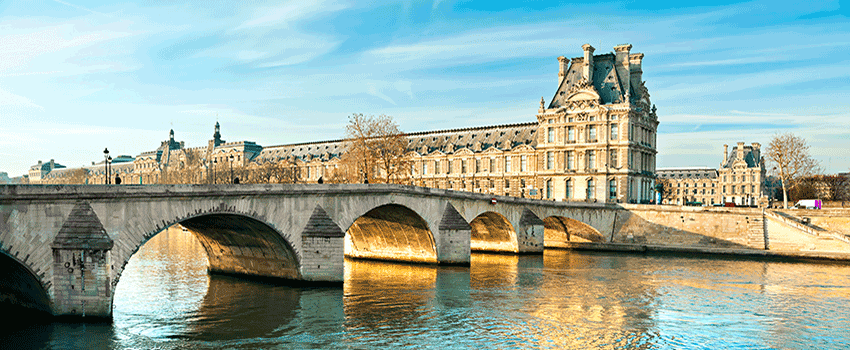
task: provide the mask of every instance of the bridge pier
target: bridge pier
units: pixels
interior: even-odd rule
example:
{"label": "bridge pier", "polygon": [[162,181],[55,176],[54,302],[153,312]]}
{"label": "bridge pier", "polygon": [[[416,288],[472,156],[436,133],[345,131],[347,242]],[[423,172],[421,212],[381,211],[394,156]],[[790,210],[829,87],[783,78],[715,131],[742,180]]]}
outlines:
{"label": "bridge pier", "polygon": [[516,233],[518,248],[517,253],[524,254],[542,254],[544,251],[544,221],[526,207],[522,213],[519,223],[516,227]]}
{"label": "bridge pier", "polygon": [[87,203],[78,203],[73,209],[51,245],[53,252],[53,314],[59,316],[97,317],[108,318],[112,316],[112,296],[114,285],[110,279],[112,267],[110,255],[113,244],[93,210]]}
{"label": "bridge pier", "polygon": [[451,204],[447,203],[438,228],[437,256],[438,264],[445,265],[456,265],[469,266],[471,253],[471,233],[472,228]]}

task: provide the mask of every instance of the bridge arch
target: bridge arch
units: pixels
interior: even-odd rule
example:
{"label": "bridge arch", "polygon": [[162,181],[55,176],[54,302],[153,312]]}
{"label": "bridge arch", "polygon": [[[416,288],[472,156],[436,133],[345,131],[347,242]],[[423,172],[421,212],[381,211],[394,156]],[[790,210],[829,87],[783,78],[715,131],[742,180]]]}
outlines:
{"label": "bridge arch", "polygon": [[0,314],[11,315],[22,315],[19,311],[25,309],[29,311],[34,310],[45,315],[50,315],[52,312],[52,307],[46,287],[37,274],[28,267],[25,263],[1,250],[0,251],[0,281],[4,281],[0,286]]}
{"label": "bridge arch", "polygon": [[544,219],[544,243],[545,247],[566,247],[568,242],[605,242],[604,237],[593,227],[578,220],[561,216],[549,216]]}
{"label": "bridge arch", "polygon": [[471,241],[470,246],[471,250],[476,251],[518,252],[518,243],[516,231],[508,219],[502,214],[492,211],[487,211],[478,215],[470,222],[471,230]]}
{"label": "bridge arch", "polygon": [[438,263],[437,250],[434,236],[426,220],[415,211],[404,205],[392,203],[376,206],[354,220],[346,230],[345,239],[345,256],[350,257],[384,260],[397,260],[424,263]]}
{"label": "bridge arch", "polygon": [[300,280],[300,255],[287,235],[283,234],[272,225],[262,219],[251,214],[228,210],[212,210],[205,212],[199,211],[181,218],[162,222],[145,234],[143,239],[131,243],[134,249],[115,266],[121,268],[116,272],[113,287],[119,282],[121,273],[131,257],[154,236],[177,224],[185,228],[195,236],[206,251],[209,264],[208,269],[214,273],[232,274]]}

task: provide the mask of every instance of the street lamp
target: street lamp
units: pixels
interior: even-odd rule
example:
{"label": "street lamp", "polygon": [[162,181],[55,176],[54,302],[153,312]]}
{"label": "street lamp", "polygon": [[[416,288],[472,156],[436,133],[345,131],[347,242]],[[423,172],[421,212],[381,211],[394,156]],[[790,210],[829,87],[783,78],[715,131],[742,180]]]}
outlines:
{"label": "street lamp", "polygon": [[109,171],[108,167],[109,161],[110,160],[108,148],[105,148],[103,152],[104,153],[105,161],[105,165],[104,163],[105,169],[105,184],[109,184]]}
{"label": "street lamp", "polygon": [[230,179],[232,185],[233,183],[233,170],[232,165],[234,158],[235,157],[231,154],[229,157],[230,163]]}
{"label": "street lamp", "polygon": [[217,163],[217,159],[213,159],[212,164],[213,162],[212,171],[213,184],[216,184],[216,179],[215,170]]}

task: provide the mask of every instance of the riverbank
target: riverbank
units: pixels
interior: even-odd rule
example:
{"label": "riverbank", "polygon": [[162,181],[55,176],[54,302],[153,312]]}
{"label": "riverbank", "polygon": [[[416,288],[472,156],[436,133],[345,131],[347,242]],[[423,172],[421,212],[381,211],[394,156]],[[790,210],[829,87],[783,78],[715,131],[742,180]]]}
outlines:
{"label": "riverbank", "polygon": [[796,261],[833,262],[850,264],[850,254],[837,252],[803,251],[760,250],[754,249],[681,246],[669,246],[621,243],[567,242],[560,249],[583,251],[596,251],[638,253],[651,253],[672,254],[689,256],[698,255],[711,255],[773,260]]}

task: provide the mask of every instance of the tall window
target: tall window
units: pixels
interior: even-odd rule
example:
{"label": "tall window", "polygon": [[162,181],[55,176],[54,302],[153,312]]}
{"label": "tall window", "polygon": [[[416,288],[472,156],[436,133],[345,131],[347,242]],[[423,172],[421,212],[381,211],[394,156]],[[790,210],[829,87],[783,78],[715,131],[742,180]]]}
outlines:
{"label": "tall window", "polygon": [[596,160],[595,151],[593,150],[588,150],[586,156],[587,154],[587,168],[590,169],[595,169],[596,165]]}
{"label": "tall window", "polygon": [[504,181],[504,185],[505,189],[509,189],[510,187],[510,181],[511,180],[507,179]]}
{"label": "tall window", "polygon": [[567,154],[567,169],[571,169],[570,170],[574,169],[574,159],[575,161],[574,151],[568,151]]}
{"label": "tall window", "polygon": [[610,139],[613,140],[617,140],[619,131],[618,130],[618,124],[612,124],[610,128]]}
{"label": "tall window", "polygon": [[447,163],[447,167],[446,172],[447,174],[451,174],[453,169],[453,162],[452,160],[448,160]]}
{"label": "tall window", "polygon": [[588,127],[588,142],[596,142],[597,137],[596,130],[596,126],[591,125],[591,126]]}
{"label": "tall window", "polygon": [[546,181],[546,197],[547,199],[551,199],[552,197],[552,181],[551,179]]}
{"label": "tall window", "polygon": [[609,198],[613,200],[617,198],[617,189],[616,180],[612,179],[609,182]]}
{"label": "tall window", "polygon": [[505,165],[504,163],[505,168],[505,172],[511,172],[511,156],[506,156],[505,159]]}
{"label": "tall window", "polygon": [[553,143],[555,138],[555,129],[551,127],[549,127],[547,131],[547,142],[549,143]]}
{"label": "tall window", "polygon": [[550,151],[548,151],[546,155],[546,165],[548,170],[550,170],[554,168],[554,152]]}
{"label": "tall window", "polygon": [[521,158],[521,167],[520,171],[522,172],[526,172],[527,170],[527,157],[526,155],[522,155]]}
{"label": "tall window", "polygon": [[423,161],[422,166],[422,173],[423,175],[428,173],[428,166],[427,161]]}
{"label": "tall window", "polygon": [[474,171],[475,173],[479,173],[481,170],[481,159],[479,158],[475,160],[475,167]]}
{"label": "tall window", "polygon": [[568,141],[573,142],[575,142],[575,128],[571,126],[569,127],[568,128]]}
{"label": "tall window", "polygon": [[594,199],[595,187],[595,183],[593,179],[591,178],[592,179],[588,179],[587,184],[586,199]]}
{"label": "tall window", "polygon": [[573,188],[573,182],[571,179],[567,179],[565,182],[565,188],[566,186],[565,194],[565,198],[568,199],[572,198]]}
{"label": "tall window", "polygon": [[489,163],[489,172],[495,172],[495,158],[490,158]]}
{"label": "tall window", "polygon": [[461,173],[465,174],[465,172],[466,174],[468,169],[467,166],[467,160],[462,160],[461,163],[462,166]]}
{"label": "tall window", "polygon": [[441,165],[439,160],[437,160],[435,161],[434,174],[440,174],[441,170]]}
{"label": "tall window", "polygon": [[612,150],[610,154],[610,166],[613,167],[618,167],[618,159],[616,150]]}

